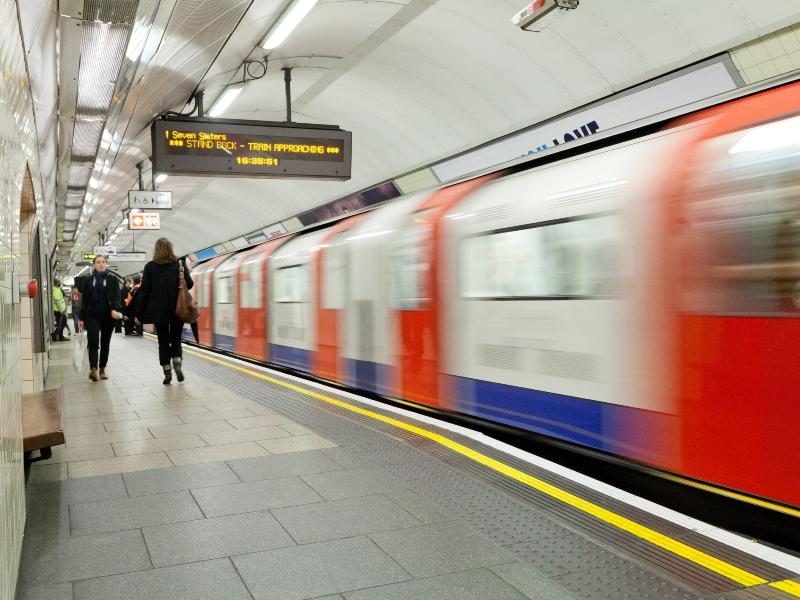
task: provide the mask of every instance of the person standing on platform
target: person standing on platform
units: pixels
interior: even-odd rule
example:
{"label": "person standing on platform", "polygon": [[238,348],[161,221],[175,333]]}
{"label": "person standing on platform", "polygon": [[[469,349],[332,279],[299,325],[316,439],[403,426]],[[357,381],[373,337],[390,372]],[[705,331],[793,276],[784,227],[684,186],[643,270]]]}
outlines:
{"label": "person standing on platform", "polygon": [[167,238],[161,238],[156,241],[152,260],[146,264],[142,277],[142,283],[137,295],[136,322],[137,326],[146,323],[151,323],[155,325],[158,340],[159,360],[164,375],[163,384],[171,384],[173,367],[179,382],[183,382],[181,338],[184,324],[176,315],[176,308],[178,297],[179,278],[183,276],[187,289],[193,288],[193,281],[184,261],[177,259],[172,244]]}
{"label": "person standing on platform", "polygon": [[[133,285],[131,277],[126,277],[122,288],[120,292],[120,307],[125,307],[125,302],[128,297]],[[115,322],[115,333],[121,333],[123,325],[123,320],[119,320]]]}
{"label": "person standing on platform", "polygon": [[75,334],[79,334],[80,332],[79,324],[80,318],[80,293],[77,286],[73,286],[71,292],[70,297],[70,301],[72,313],[72,316]]}
{"label": "person standing on platform", "polygon": [[141,324],[136,324],[135,319],[138,302],[138,295],[141,285],[141,276],[137,274],[133,276],[133,286],[125,299],[123,311],[126,317],[125,328],[126,335],[137,336],[142,336],[143,333]]}
{"label": "person standing on platform", "polygon": [[120,311],[120,285],[117,278],[108,274],[107,269],[107,262],[105,256],[99,255],[94,258],[93,263],[94,270],[92,276],[85,279],[82,284],[81,292],[80,328],[87,330],[90,370],[89,378],[95,382],[101,379],[108,379],[106,368],[109,356],[111,338],[114,330],[115,322],[122,318]]}
{"label": "person standing on platform", "polygon": [[61,286],[60,279],[55,278],[52,293],[52,297],[55,322],[55,329],[53,335],[53,341],[66,341],[64,334],[64,329],[66,325],[67,305]]}

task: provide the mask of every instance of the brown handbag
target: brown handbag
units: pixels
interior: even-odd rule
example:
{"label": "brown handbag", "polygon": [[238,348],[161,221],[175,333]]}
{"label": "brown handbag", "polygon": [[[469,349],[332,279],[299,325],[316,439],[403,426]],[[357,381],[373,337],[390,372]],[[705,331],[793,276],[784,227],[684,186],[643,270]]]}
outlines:
{"label": "brown handbag", "polygon": [[179,273],[178,292],[175,313],[178,319],[184,323],[195,323],[199,317],[199,310],[196,302],[187,288],[185,279],[183,262],[179,260]]}

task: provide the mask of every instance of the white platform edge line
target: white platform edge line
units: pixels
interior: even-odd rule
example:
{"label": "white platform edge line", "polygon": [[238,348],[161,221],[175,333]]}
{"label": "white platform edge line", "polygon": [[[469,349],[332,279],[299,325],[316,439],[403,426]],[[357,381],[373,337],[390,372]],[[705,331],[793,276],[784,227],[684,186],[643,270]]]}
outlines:
{"label": "white platform edge line", "polygon": [[285,378],[300,384],[340,395],[362,404],[397,414],[416,421],[426,423],[471,439],[492,448],[563,477],[608,496],[702,535],[708,538],[800,575],[800,558],[770,547],[655,503],[595,479],[588,476],[475,431],[433,417],[367,398],[317,382],[204,349],[192,345],[191,350],[210,355],[215,358],[228,361],[255,370],[259,370],[278,378]]}

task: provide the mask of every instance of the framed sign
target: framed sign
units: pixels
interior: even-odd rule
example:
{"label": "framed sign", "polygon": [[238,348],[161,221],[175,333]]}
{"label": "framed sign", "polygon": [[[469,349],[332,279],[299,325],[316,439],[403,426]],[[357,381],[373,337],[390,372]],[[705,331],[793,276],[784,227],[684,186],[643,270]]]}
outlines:
{"label": "framed sign", "polygon": [[352,133],[331,125],[305,126],[281,123],[202,118],[169,118],[154,121],[151,128],[153,169],[155,173],[214,176],[218,177],[237,176],[268,178],[286,178],[347,180],[351,177]]}
{"label": "framed sign", "polygon": [[156,212],[143,212],[129,215],[128,230],[160,230],[160,214]]}

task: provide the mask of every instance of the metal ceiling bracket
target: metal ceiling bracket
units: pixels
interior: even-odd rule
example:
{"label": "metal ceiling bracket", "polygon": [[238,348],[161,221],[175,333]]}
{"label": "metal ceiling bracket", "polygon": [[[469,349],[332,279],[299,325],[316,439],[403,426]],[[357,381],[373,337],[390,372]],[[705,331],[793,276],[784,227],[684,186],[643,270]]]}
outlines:
{"label": "metal ceiling bracket", "polygon": [[286,97],[286,122],[291,124],[292,120],[292,108],[291,85],[292,78],[291,77],[292,67],[282,68],[284,72],[285,91]]}

